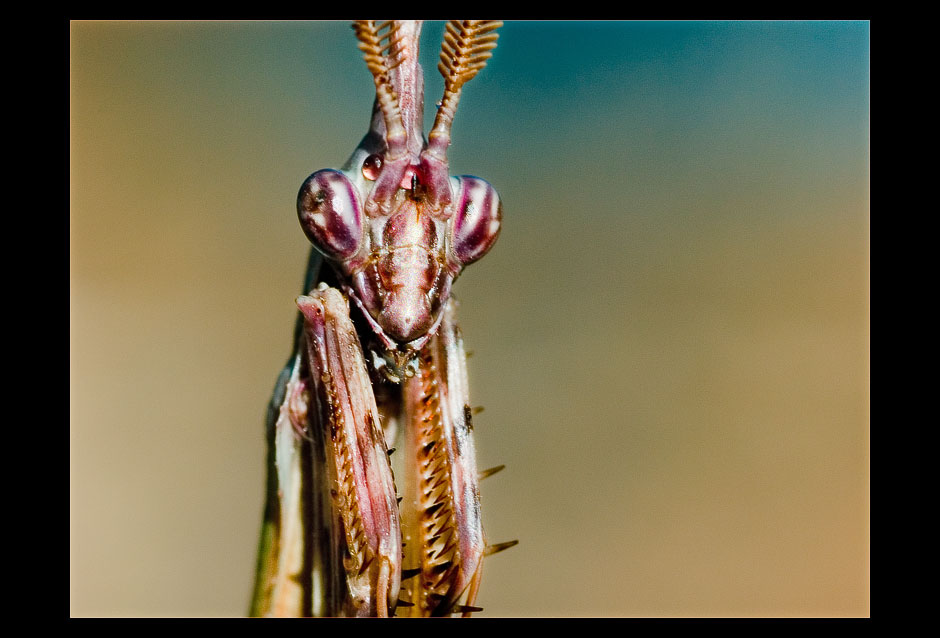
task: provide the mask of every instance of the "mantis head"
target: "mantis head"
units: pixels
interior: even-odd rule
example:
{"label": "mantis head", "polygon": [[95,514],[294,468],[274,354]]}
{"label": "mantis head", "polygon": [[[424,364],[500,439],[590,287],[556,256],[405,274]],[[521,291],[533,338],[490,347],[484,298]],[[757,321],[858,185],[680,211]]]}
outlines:
{"label": "mantis head", "polygon": [[446,152],[450,142],[450,129],[463,84],[483,68],[496,45],[498,21],[451,21],[447,26],[438,67],[445,79],[444,94],[427,140],[423,136],[423,74],[417,59],[420,23],[360,21],[353,25],[377,90],[370,131],[341,170],[327,169],[312,173],[303,184],[296,200],[299,220],[307,237],[332,265],[344,291],[360,309],[387,352],[408,356],[420,349],[437,330],[453,283],[465,266],[484,256],[499,237],[502,209],[498,194],[488,182],[475,176],[450,177]]}

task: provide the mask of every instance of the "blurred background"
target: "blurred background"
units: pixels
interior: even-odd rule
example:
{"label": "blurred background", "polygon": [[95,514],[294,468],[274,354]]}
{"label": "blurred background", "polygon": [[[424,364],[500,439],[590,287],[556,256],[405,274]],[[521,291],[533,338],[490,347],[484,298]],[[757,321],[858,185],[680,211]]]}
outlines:
{"label": "blurred background", "polygon": [[[503,233],[491,253],[455,284],[470,361],[472,401],[486,410],[474,420],[480,468],[506,463],[507,469],[482,484],[484,523],[490,542],[520,539],[519,546],[487,559],[479,603],[485,616],[868,616],[870,612],[870,36],[867,22],[507,22],[490,65],[466,88],[452,133],[451,172],[485,177],[504,200]],[[289,352],[308,245],[295,217],[295,194],[308,173],[342,165],[366,131],[375,90],[347,22],[72,22],[70,49],[70,609],[73,616],[244,616],[251,592],[264,489],[263,415],[274,381]],[[435,68],[443,23],[427,23],[423,38],[428,104],[440,99],[443,84]]]}

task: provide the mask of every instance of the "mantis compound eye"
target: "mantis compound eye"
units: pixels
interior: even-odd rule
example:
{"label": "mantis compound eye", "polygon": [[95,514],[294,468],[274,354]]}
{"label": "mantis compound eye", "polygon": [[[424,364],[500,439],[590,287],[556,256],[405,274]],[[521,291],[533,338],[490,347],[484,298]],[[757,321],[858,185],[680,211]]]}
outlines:
{"label": "mantis compound eye", "polygon": [[495,189],[483,179],[471,176],[461,176],[453,224],[453,250],[458,260],[465,265],[473,262],[484,256],[496,241],[500,231],[502,208],[500,199]]}
{"label": "mantis compound eye", "polygon": [[316,172],[309,176],[302,186],[298,195],[297,204],[298,217],[305,234],[317,249],[330,259],[342,261],[354,255],[358,250],[362,236],[362,209],[352,182],[341,172],[330,168]]}

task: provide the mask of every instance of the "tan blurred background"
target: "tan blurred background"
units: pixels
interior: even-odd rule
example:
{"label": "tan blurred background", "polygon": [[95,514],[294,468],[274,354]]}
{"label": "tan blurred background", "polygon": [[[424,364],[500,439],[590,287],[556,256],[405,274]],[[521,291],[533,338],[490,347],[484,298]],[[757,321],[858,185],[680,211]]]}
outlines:
{"label": "tan blurred background", "polygon": [[[483,483],[484,523],[491,542],[520,538],[520,546],[488,559],[479,602],[488,616],[866,616],[870,614],[869,30],[868,23],[514,23],[507,23],[490,66],[466,88],[454,129],[451,170],[486,177],[504,199],[504,230],[494,250],[456,283],[470,359],[471,397],[486,410],[475,421],[480,467],[505,463],[508,469]],[[372,83],[345,23],[71,23],[70,394],[70,609],[73,616],[239,616],[248,610],[263,497],[264,406],[288,352],[308,245],[295,218],[295,194],[309,172],[342,164],[367,129]],[[434,68],[443,25],[430,23],[423,32],[429,103],[439,99],[442,83]]]}

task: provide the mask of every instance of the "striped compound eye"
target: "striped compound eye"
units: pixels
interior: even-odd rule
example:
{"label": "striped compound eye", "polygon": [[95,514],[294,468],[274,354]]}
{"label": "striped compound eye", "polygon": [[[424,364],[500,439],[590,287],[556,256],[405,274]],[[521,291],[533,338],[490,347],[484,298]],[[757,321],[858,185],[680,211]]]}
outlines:
{"label": "striped compound eye", "polygon": [[502,208],[500,199],[494,188],[483,179],[471,176],[461,176],[454,219],[453,234],[453,249],[458,260],[465,265],[473,262],[484,256],[496,241],[500,231]]}
{"label": "striped compound eye", "polygon": [[362,237],[362,211],[358,197],[352,183],[342,172],[330,168],[316,172],[309,176],[302,186],[298,195],[297,206],[299,220],[306,235],[315,247],[328,258],[338,261],[343,261],[353,256],[358,250]]}

